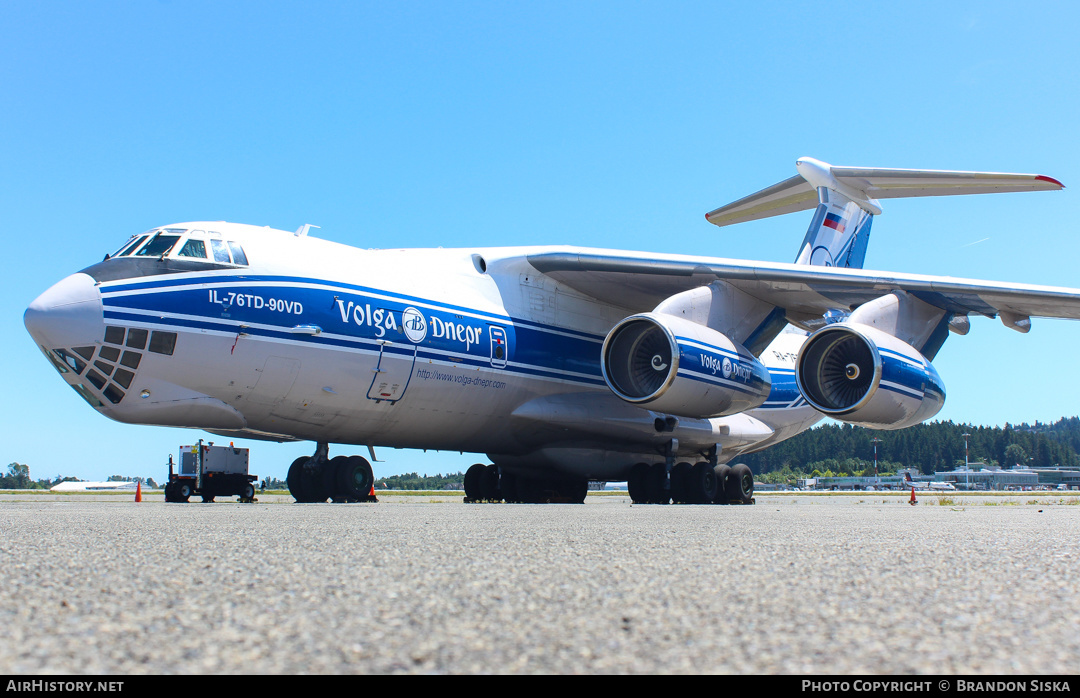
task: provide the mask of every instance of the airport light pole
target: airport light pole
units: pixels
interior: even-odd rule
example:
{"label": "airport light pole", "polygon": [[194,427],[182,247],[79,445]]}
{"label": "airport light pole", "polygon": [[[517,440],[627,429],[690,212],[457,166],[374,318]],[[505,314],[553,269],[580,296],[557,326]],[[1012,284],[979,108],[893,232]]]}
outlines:
{"label": "airport light pole", "polygon": [[968,452],[968,439],[970,436],[969,432],[962,435],[965,441],[965,489],[970,491],[970,470]]}
{"label": "airport light pole", "polygon": [[871,441],[873,445],[874,451],[874,473],[875,481],[879,480],[878,466],[878,462],[877,445],[881,440],[875,437]]}

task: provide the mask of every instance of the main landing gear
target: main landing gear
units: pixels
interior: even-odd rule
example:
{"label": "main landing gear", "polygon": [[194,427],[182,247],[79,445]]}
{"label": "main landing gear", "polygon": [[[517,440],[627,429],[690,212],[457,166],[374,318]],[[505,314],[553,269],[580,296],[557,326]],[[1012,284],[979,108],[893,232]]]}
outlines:
{"label": "main landing gear", "polygon": [[538,478],[524,477],[505,471],[494,465],[475,464],[467,470],[464,480],[465,503],[492,502],[505,501],[509,503],[584,503],[587,494],[588,480],[581,478]]}
{"label": "main landing gear", "polygon": [[665,504],[669,502],[691,504],[753,504],[753,474],[745,464],[713,466],[705,461],[694,464],[681,462],[672,466],[669,473],[666,463],[640,463],[634,466],[628,481],[629,494],[634,503]]}
{"label": "main landing gear", "polygon": [[373,472],[367,460],[359,456],[346,456],[328,457],[328,444],[320,441],[314,456],[297,458],[288,469],[287,482],[290,492],[298,503],[312,503],[325,502],[328,498],[335,502],[361,502],[378,501],[372,493],[374,480]]}

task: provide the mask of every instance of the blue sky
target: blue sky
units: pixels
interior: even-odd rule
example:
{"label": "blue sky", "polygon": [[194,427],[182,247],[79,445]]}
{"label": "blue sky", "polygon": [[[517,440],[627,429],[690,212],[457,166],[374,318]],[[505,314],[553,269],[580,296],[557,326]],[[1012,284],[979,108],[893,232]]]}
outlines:
{"label": "blue sky", "polygon": [[[1035,172],[1064,181],[1064,192],[888,201],[874,228],[866,268],[1080,287],[1078,97],[1080,4],[1072,2],[955,2],[821,3],[629,2],[62,2],[7,0],[0,4],[0,220],[9,260],[0,304],[6,381],[0,463],[26,462],[35,478],[65,473],[96,480],[114,474],[163,477],[167,456],[206,433],[116,424],[96,414],[56,375],[23,329],[22,314],[29,302],[61,277],[96,262],[136,231],[183,220],[220,219],[289,229],[316,223],[321,237],[363,247],[565,244],[791,262],[809,220],[809,212],[719,230],[704,221],[704,212],[795,174],[794,160],[805,155],[844,165]],[[935,363],[949,391],[940,419],[994,425],[1077,415],[1079,322],[1042,320],[1025,337],[987,319],[974,319],[969,336],[950,338]],[[447,472],[466,467],[478,457],[380,449],[376,476],[405,472]],[[290,462],[310,446],[253,443],[253,473],[283,477]]]}

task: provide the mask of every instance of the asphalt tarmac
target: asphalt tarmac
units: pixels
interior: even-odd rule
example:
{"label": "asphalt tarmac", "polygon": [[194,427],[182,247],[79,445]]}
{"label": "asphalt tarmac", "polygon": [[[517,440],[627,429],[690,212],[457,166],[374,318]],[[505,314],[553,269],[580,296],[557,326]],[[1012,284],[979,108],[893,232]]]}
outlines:
{"label": "asphalt tarmac", "polygon": [[0,628],[0,674],[547,673],[1072,674],[1080,664],[1080,506],[1050,492],[991,497],[921,495],[917,507],[898,495],[867,494],[835,497],[758,495],[757,506],[638,506],[621,497],[590,497],[585,505],[467,505],[437,497],[385,497],[377,504],[299,505],[276,501],[179,505],[112,497],[0,498]]}

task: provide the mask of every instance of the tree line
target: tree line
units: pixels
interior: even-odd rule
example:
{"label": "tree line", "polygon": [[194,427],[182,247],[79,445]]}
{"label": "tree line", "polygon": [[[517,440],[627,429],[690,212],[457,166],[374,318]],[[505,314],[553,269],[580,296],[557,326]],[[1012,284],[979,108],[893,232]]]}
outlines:
{"label": "tree line", "polygon": [[815,470],[831,470],[834,475],[862,475],[868,468],[873,475],[874,445],[873,439],[877,439],[878,474],[894,473],[901,468],[915,468],[927,475],[937,471],[955,470],[965,464],[965,433],[967,437],[967,459],[969,463],[1009,468],[1019,465],[1037,468],[1059,466],[1080,469],[1080,418],[1069,417],[1050,424],[1036,423],[991,427],[957,424],[951,421],[925,423],[897,431],[880,431],[843,424],[826,424],[807,431],[761,451],[739,458],[758,476],[784,471],[809,475]]}

